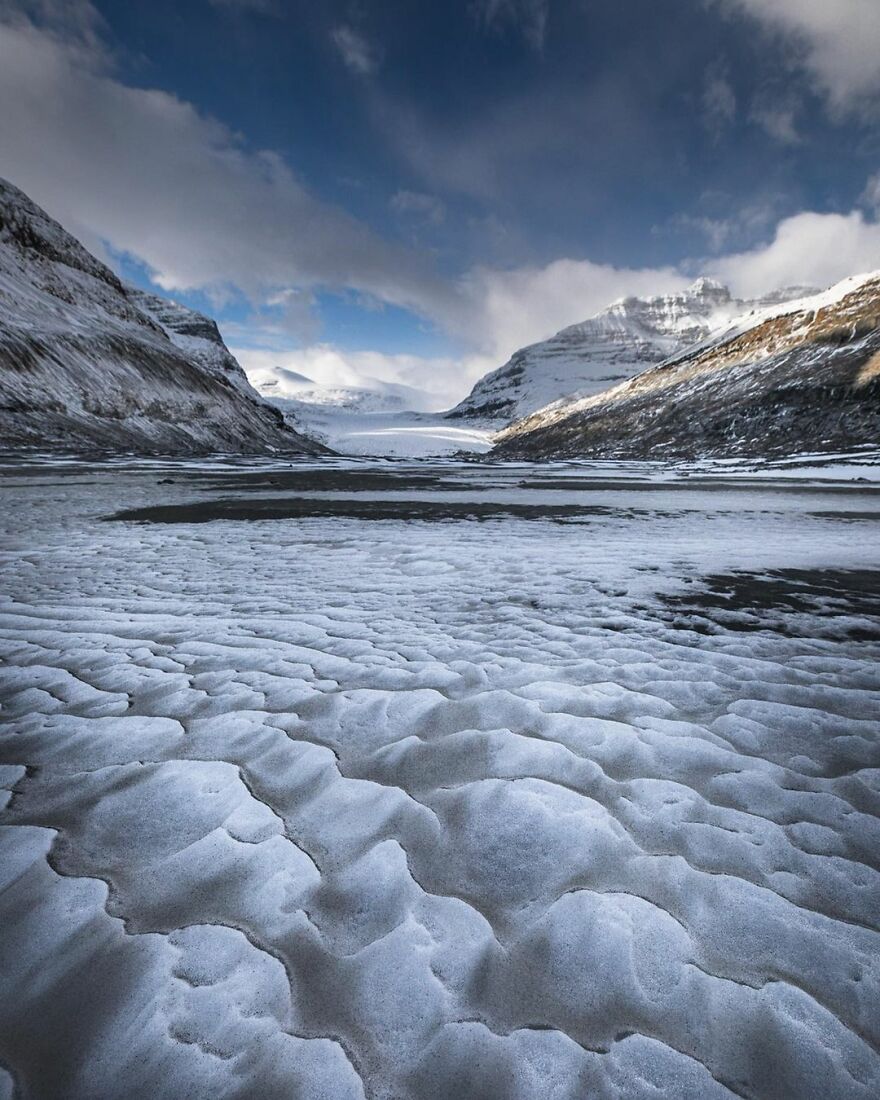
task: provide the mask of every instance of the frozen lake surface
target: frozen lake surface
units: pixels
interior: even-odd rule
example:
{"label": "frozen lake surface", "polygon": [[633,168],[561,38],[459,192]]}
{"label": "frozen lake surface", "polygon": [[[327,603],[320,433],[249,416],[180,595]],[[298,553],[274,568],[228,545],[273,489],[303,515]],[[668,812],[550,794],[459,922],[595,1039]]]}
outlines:
{"label": "frozen lake surface", "polygon": [[0,1097],[78,1100],[141,1098],[369,1100],[786,1100],[880,1096],[880,562],[880,488],[840,465],[813,472],[733,467],[672,475],[648,466],[498,466],[447,462],[99,463],[11,463],[0,469],[3,593],[0,605],[0,691]]}

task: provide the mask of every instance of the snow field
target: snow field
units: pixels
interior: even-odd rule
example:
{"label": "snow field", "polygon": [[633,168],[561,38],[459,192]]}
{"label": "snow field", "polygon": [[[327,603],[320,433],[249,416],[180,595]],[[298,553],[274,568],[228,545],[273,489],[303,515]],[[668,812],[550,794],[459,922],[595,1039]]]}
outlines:
{"label": "snow field", "polygon": [[[318,518],[189,524],[103,522],[117,509],[269,492],[182,468],[167,485],[150,468],[37,475],[4,477],[0,778],[0,949],[3,955],[0,1008],[0,1095],[84,1097],[163,1096],[533,1100],[874,1097],[880,1089],[878,989],[878,691],[876,623],[857,605],[842,612],[817,593],[812,610],[767,613],[765,630],[753,630],[755,610],[733,605],[720,615],[669,608],[664,595],[699,597],[706,573],[872,568],[876,559],[871,494],[784,487],[565,491],[605,510],[574,521],[401,522]],[[475,468],[455,473],[480,499],[529,501],[518,480],[548,472]],[[392,472],[386,497],[451,495],[396,488]]]}

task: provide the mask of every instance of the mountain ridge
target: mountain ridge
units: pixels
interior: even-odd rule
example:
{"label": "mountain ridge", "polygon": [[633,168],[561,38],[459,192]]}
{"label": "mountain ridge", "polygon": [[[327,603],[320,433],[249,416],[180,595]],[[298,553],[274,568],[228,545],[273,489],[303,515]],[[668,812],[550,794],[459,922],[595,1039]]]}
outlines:
{"label": "mountain ridge", "polygon": [[684,350],[743,313],[803,294],[807,288],[789,288],[756,300],[736,300],[726,286],[703,275],[681,292],[644,298],[629,296],[618,299],[587,320],[565,327],[548,339],[517,350],[503,366],[479,379],[469,395],[445,415],[451,418],[491,418],[514,422],[556,401],[593,395],[609,388]]}
{"label": "mountain ridge", "polygon": [[495,457],[561,458],[566,457],[676,457],[754,455],[842,448],[880,441],[880,271],[852,277],[818,294],[767,306],[732,321],[677,355],[602,393],[549,405],[507,427],[496,437]]}
{"label": "mountain ridge", "polygon": [[215,322],[198,312],[126,284],[21,190],[0,178],[0,433],[4,447],[127,451],[176,454],[219,452],[319,454],[327,449],[290,428],[281,413],[258,395],[223,341]]}

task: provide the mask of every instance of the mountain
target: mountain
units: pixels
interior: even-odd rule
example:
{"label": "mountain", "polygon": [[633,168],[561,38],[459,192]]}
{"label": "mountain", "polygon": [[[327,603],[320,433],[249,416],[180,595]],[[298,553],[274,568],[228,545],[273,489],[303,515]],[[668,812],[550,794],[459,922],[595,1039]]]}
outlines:
{"label": "mountain", "polygon": [[724,285],[703,277],[681,293],[643,299],[628,297],[617,301],[587,321],[567,327],[548,340],[518,350],[504,366],[480,379],[466,399],[446,414],[451,418],[470,417],[517,420],[555,401],[572,396],[583,397],[599,393],[680,352],[739,315],[804,293],[804,288],[794,288],[754,303],[735,300]]}
{"label": "mountain", "polygon": [[321,413],[334,409],[346,412],[400,412],[408,410],[421,411],[425,403],[425,395],[422,391],[400,383],[392,383],[373,378],[366,378],[363,385],[340,385],[320,384],[300,373],[282,366],[258,367],[249,369],[248,378],[262,396],[285,411],[294,413],[306,424],[310,409]]}
{"label": "mountain", "polygon": [[325,449],[290,428],[280,411],[259,397],[226,347],[213,320],[177,304],[127,285],[17,188],[0,179],[0,439],[4,446],[189,453],[210,451],[316,453]]}
{"label": "mountain", "polygon": [[880,272],[848,279],[823,293],[754,310],[724,326],[697,345],[638,376],[595,396],[553,404],[515,423],[499,435],[495,457],[544,458],[610,456],[653,458],[772,454],[844,449],[880,441]]}

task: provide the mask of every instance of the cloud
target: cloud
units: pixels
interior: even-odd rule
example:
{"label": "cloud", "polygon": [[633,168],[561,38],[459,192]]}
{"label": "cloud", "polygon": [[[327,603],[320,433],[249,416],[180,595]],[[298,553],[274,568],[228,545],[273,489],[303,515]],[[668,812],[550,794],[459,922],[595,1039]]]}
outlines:
{"label": "cloud", "polygon": [[90,0],[0,0],[0,20],[26,26],[30,22],[63,36],[68,39],[97,44],[105,25],[103,18]]}
{"label": "cloud", "polygon": [[798,145],[801,140],[796,124],[797,105],[789,100],[768,95],[763,95],[755,98],[749,116],[750,120],[758,125],[773,139],[784,145]]}
{"label": "cloud", "polygon": [[684,235],[696,234],[703,237],[712,252],[719,252],[729,241],[736,228],[736,222],[732,219],[717,218],[707,215],[683,214],[672,215],[665,223],[652,227],[652,233],[656,236],[685,234]]}
{"label": "cloud", "polygon": [[276,346],[260,346],[258,332],[251,341],[240,331],[230,339],[236,356],[252,377],[277,365],[296,371],[323,385],[370,385],[369,379],[419,388],[426,394],[425,409],[446,409],[463,397],[481,376],[505,362],[517,348],[547,338],[566,325],[585,319],[620,296],[657,294],[685,288],[693,279],[670,268],[633,270],[579,260],[563,260],[542,266],[501,271],[484,267],[470,271],[459,283],[459,307],[443,319],[446,330],[459,338],[466,351],[458,356],[393,355],[369,350],[349,351],[325,343],[285,351]]}
{"label": "cloud", "polygon": [[[450,330],[468,339],[472,350],[460,357],[426,357],[343,351],[326,344],[285,353],[244,346],[236,346],[236,354],[248,370],[280,364],[328,385],[365,385],[369,378],[423,388],[427,392],[426,408],[447,408],[461,398],[479,377],[505,362],[517,348],[545,339],[567,325],[588,318],[618,298],[631,295],[650,296],[684,289],[698,273],[708,274],[727,284],[735,295],[748,299],[786,286],[826,287],[850,275],[880,269],[880,225],[856,211],[846,214],[801,213],[781,220],[769,241],[748,250],[673,267],[632,269],[594,263],[588,260],[562,259],[543,266],[506,270],[474,269],[461,282],[462,298],[471,304],[446,322]],[[880,199],[880,187],[869,191]]]}
{"label": "cloud", "polygon": [[880,217],[880,171],[870,177],[859,199],[859,204],[873,213],[875,217]]}
{"label": "cloud", "polygon": [[702,99],[703,121],[710,133],[717,138],[734,122],[737,110],[737,98],[726,74],[720,66],[714,65],[707,70]]}
{"label": "cloud", "polygon": [[770,32],[783,34],[792,43],[835,109],[848,110],[866,97],[872,97],[880,93],[880,4],[875,0],[719,0],[729,9],[745,12],[762,23]]}
{"label": "cloud", "polygon": [[10,15],[0,33],[0,101],[16,107],[0,112],[0,144],[3,172],[91,246],[103,239],[116,251],[136,256],[149,268],[156,283],[167,291],[236,288],[257,303],[270,293],[289,288],[348,287],[425,315],[452,308],[453,290],[416,254],[381,238],[345,211],[314,196],[277,153],[249,149],[237,134],[188,103],[163,91],[128,86],[113,77],[110,58],[91,40]]}
{"label": "cloud", "polygon": [[370,76],[378,70],[380,60],[377,50],[361,33],[349,25],[341,24],[332,29],[331,38],[347,67],[353,72],[361,76]]}
{"label": "cloud", "polygon": [[438,411],[448,408],[467,392],[478,379],[498,365],[492,358],[478,355],[425,357],[405,354],[388,354],[375,351],[351,351],[339,349],[331,344],[321,343],[309,347],[279,352],[233,344],[232,350],[254,384],[278,377],[278,368],[305,376],[321,387],[361,387],[366,388],[407,387],[406,402],[419,411]]}
{"label": "cloud", "polygon": [[499,30],[507,26],[514,27],[535,51],[540,53],[543,49],[549,12],[549,0],[475,0],[472,6],[472,11],[479,24],[485,29]]}
{"label": "cloud", "polygon": [[404,190],[395,193],[390,202],[392,209],[401,214],[419,216],[435,225],[443,224],[446,214],[446,206],[438,197],[429,194]]}
{"label": "cloud", "polygon": [[787,218],[780,222],[771,241],[754,249],[715,259],[705,265],[706,272],[728,284],[735,293],[745,298],[790,285],[799,285],[823,288],[851,275],[880,269],[880,224],[866,219],[860,210],[846,214],[805,212]]}
{"label": "cloud", "polygon": [[652,234],[656,237],[682,235],[703,237],[711,253],[719,253],[726,249],[731,250],[739,244],[753,241],[763,236],[779,219],[778,212],[782,196],[769,195],[735,209],[735,202],[731,195],[720,192],[706,192],[699,201],[705,212],[695,214],[682,212],[674,215],[659,225],[652,227]]}
{"label": "cloud", "polygon": [[519,347],[548,337],[567,325],[586,319],[617,298],[629,295],[652,295],[683,288],[692,280],[671,268],[638,269],[618,268],[585,260],[560,259],[540,267],[523,267],[506,271],[478,268],[468,274],[461,283],[465,299],[476,304],[473,314],[465,317],[466,331],[482,352],[494,357],[498,365]]}

